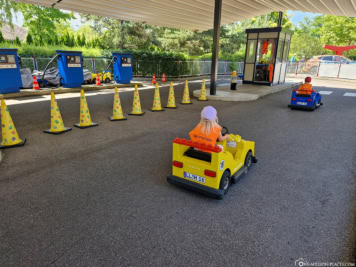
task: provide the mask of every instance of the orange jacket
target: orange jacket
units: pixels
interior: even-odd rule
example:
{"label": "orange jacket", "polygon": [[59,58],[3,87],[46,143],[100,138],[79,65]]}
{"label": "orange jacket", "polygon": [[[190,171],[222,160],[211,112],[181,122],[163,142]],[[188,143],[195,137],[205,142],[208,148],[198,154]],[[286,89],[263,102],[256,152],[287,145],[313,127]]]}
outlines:
{"label": "orange jacket", "polygon": [[269,65],[268,69],[269,73],[269,82],[273,83],[271,82],[273,82],[273,64],[272,61]]}
{"label": "orange jacket", "polygon": [[220,126],[216,126],[207,136],[206,134],[202,132],[202,125],[198,124],[189,134],[190,137],[193,142],[198,142],[203,143],[206,145],[210,145],[215,146],[216,142],[217,139],[220,133],[222,128]]}
{"label": "orange jacket", "polygon": [[312,84],[303,84],[298,88],[297,92],[298,90],[298,94],[303,94],[310,95],[312,92]]}

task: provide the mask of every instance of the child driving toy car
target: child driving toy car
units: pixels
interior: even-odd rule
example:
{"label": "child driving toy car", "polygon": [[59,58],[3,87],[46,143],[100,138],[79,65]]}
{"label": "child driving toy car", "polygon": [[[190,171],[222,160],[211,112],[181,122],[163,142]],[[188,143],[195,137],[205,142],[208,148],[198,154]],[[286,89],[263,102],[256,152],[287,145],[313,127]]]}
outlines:
{"label": "child driving toy car", "polygon": [[300,86],[297,91],[298,91],[298,95],[311,95],[312,91],[311,77],[306,77],[305,79],[305,83]]}
{"label": "child driving toy car", "polygon": [[218,123],[217,112],[215,108],[211,106],[207,106],[202,109],[201,115],[201,122],[188,134],[193,142],[198,142],[203,143],[206,145],[210,145],[215,146],[217,139],[221,142],[229,138],[228,134],[222,136],[221,132],[222,128]]}

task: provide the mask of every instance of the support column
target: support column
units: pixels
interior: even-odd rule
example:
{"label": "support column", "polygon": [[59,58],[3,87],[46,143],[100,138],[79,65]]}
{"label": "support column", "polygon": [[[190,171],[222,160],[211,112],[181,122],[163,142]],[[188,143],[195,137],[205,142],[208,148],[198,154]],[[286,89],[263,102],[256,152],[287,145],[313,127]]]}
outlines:
{"label": "support column", "polygon": [[211,74],[210,91],[210,95],[216,95],[216,86],[217,74],[218,66],[219,48],[220,30],[221,18],[222,0],[215,0],[214,21],[214,25],[213,44],[212,57]]}
{"label": "support column", "polygon": [[284,13],[280,11],[279,13],[278,26],[278,27],[282,27],[283,14]]}

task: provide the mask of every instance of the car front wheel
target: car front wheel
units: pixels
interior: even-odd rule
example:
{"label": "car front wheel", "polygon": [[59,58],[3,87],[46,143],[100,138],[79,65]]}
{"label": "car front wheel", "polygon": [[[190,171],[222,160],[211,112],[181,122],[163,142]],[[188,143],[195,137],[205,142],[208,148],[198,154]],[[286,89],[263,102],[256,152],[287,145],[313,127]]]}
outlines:
{"label": "car front wheel", "polygon": [[249,151],[246,156],[245,160],[245,164],[243,164],[247,167],[247,171],[249,170],[252,164],[252,153],[253,152]]}

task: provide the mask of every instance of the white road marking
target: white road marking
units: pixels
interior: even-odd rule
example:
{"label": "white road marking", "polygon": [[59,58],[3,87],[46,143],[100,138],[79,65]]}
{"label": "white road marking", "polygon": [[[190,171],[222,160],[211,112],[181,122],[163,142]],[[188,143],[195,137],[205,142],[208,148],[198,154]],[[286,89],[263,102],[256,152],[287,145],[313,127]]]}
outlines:
{"label": "white road marking", "polygon": [[229,84],[231,83],[223,83],[221,84],[217,84],[218,87],[227,86],[231,85]]}
{"label": "white road marking", "polygon": [[342,96],[347,96],[356,97],[356,93],[346,93]]}
{"label": "white road marking", "polygon": [[329,95],[333,93],[333,91],[319,91],[318,93],[322,95]]}

